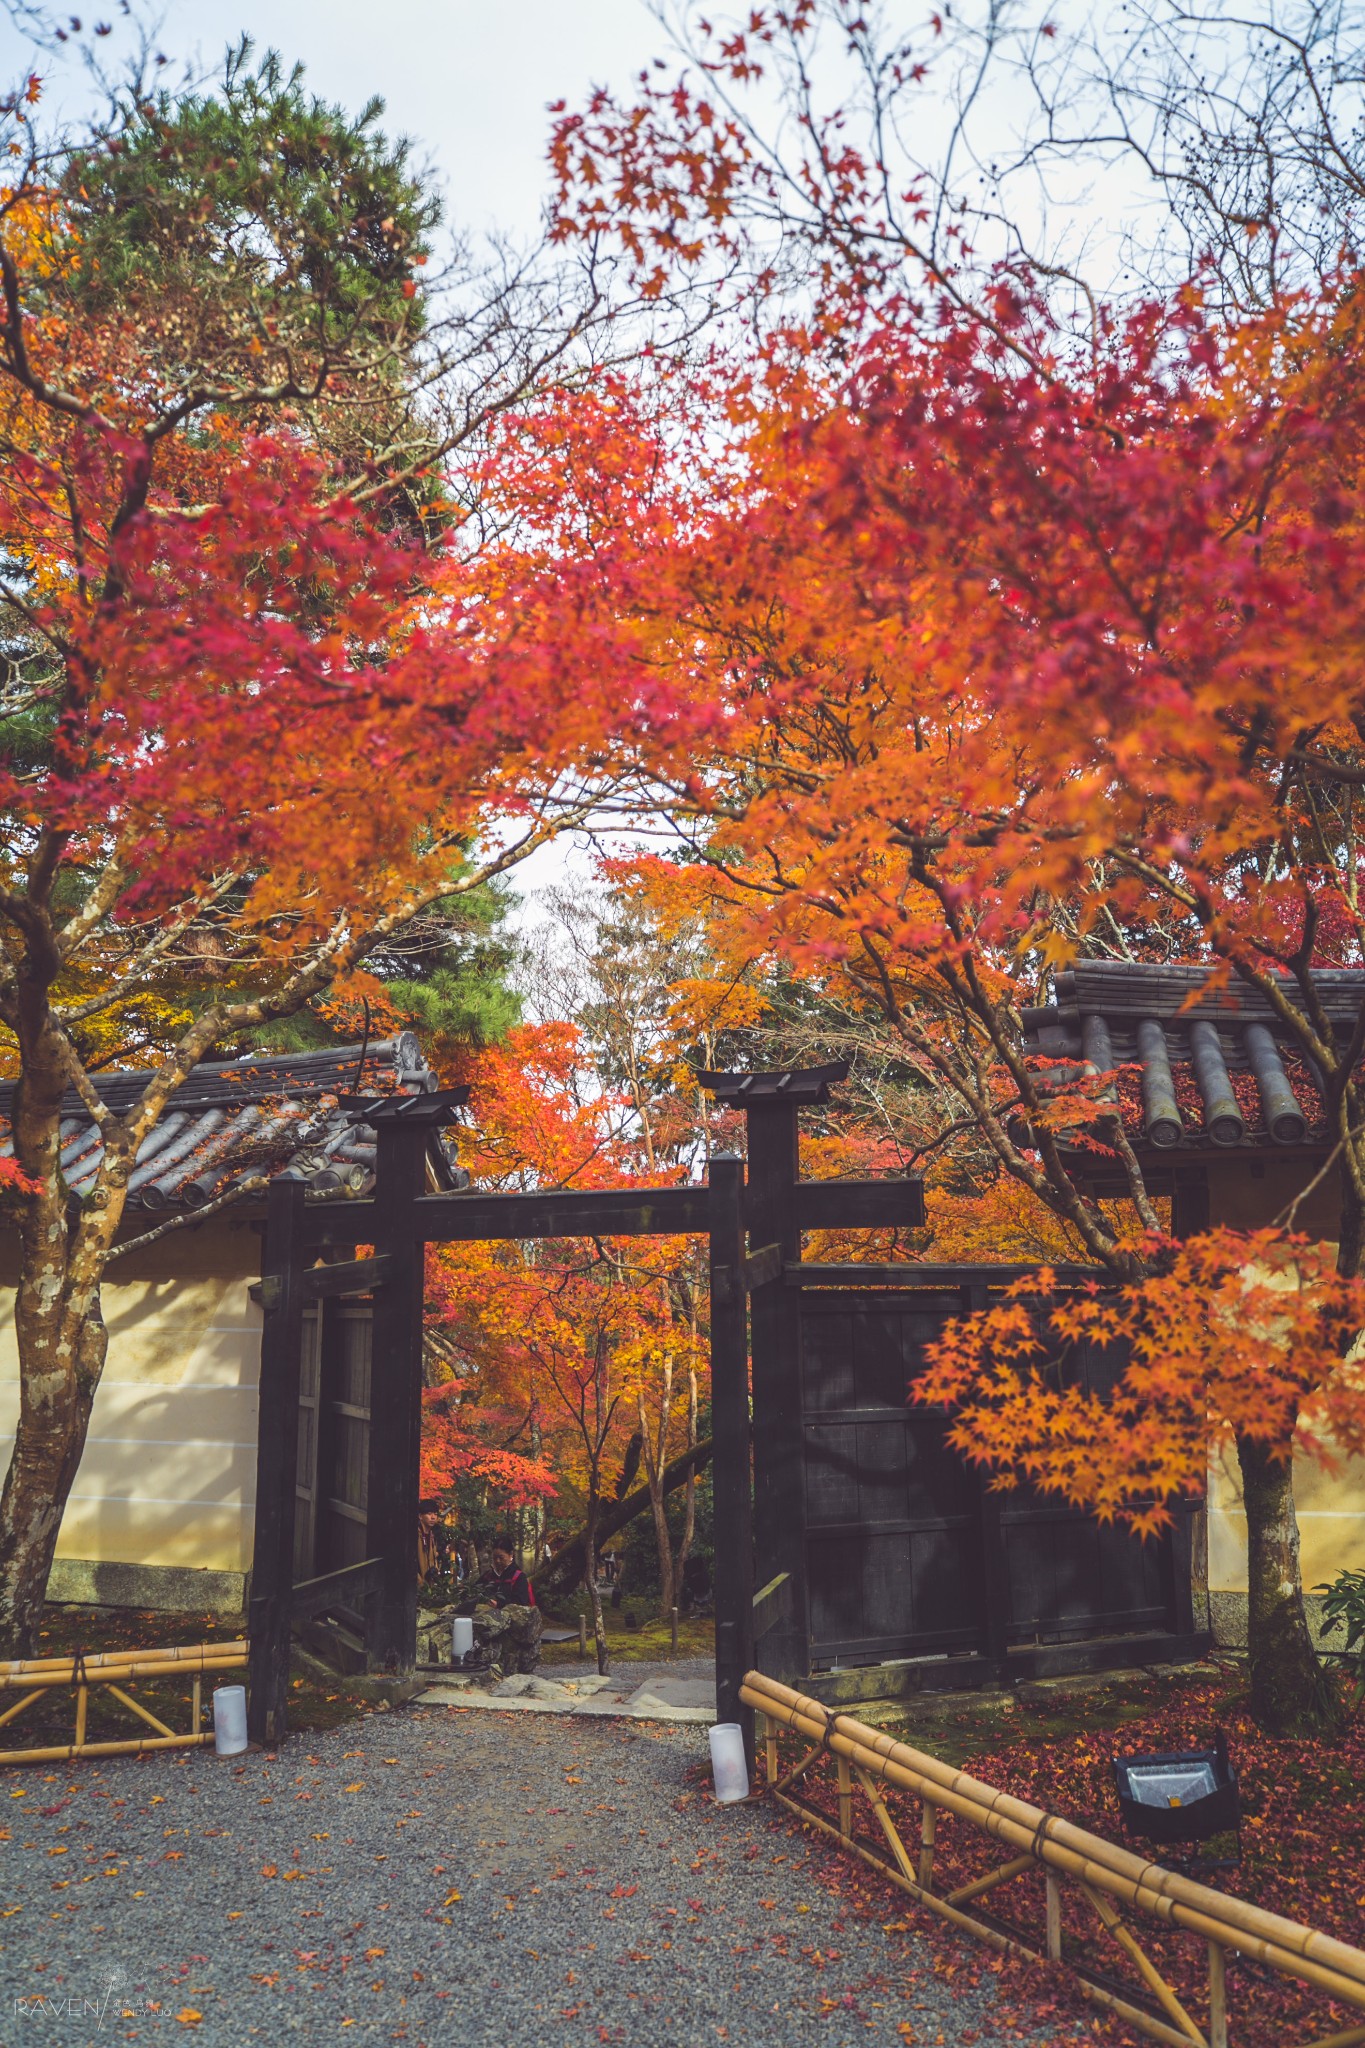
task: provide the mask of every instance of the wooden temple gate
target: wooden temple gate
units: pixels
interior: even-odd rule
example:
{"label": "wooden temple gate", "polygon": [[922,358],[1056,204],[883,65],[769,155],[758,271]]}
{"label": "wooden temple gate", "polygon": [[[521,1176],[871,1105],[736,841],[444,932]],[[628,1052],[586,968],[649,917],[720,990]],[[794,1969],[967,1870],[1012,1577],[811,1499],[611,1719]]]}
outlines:
{"label": "wooden temple gate", "polygon": [[318,1614],[337,1614],[362,1636],[370,1670],[410,1671],[414,1660],[424,1252],[427,1242],[630,1234],[706,1234],[710,1251],[717,1684],[719,1717],[752,1726],[739,1689],[751,1667],[838,1704],[920,1690],[1198,1655],[1208,1640],[1193,1629],[1187,1531],[1144,1544],[1051,1501],[994,1494],[946,1444],[942,1418],[905,1400],[927,1344],[949,1318],[983,1305],[1017,1268],[804,1263],[803,1232],[917,1225],[924,1220],[922,1185],[915,1179],[803,1182],[798,1173],[798,1115],[845,1073],[836,1066],[780,1074],[704,1074],[705,1086],[746,1113],[748,1157],[713,1156],[704,1186],[524,1194],[426,1193],[427,1147],[467,1097],[464,1089],[356,1105],[377,1133],[376,1189],[369,1200],[308,1198],[297,1181],[271,1185],[265,1244],[258,1496],[250,1609],[252,1738],[277,1742],[285,1731],[291,1632]]}

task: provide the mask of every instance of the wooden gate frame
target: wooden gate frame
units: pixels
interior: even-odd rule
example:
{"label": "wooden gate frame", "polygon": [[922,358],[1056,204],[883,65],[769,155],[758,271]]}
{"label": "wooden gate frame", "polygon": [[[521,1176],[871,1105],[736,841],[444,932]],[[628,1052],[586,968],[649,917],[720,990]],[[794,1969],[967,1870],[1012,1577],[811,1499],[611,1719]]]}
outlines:
{"label": "wooden gate frame", "polygon": [[[710,1244],[716,1542],[727,1564],[716,1583],[718,1705],[722,1717],[742,1721],[752,1756],[753,1719],[738,1696],[754,1647],[748,1345],[749,1300],[753,1293],[755,1376],[795,1331],[795,1299],[782,1290],[783,1269],[799,1261],[801,1230],[920,1225],[925,1218],[919,1179],[800,1182],[797,1170],[797,1109],[823,1100],[848,1067],[837,1062],[817,1069],[769,1074],[702,1074],[703,1085],[747,1110],[749,1165],[725,1153],[711,1158],[705,1185],[532,1193],[426,1192],[427,1150],[469,1096],[466,1088],[349,1104],[378,1140],[374,1194],[366,1199],[309,1199],[301,1181],[276,1180],[268,1191],[261,1293],[263,1320],[255,1538],[249,1607],[251,1739],[277,1743],[287,1731],[290,1636],[296,1623],[336,1606],[363,1604],[367,1663],[371,1671],[409,1673],[415,1663],[417,1596],[415,1561],[421,1414],[424,1256],[427,1243],[601,1235],[707,1235]],[[296,1585],[292,1577],[303,1312],[308,1300],[362,1292],[374,1297],[374,1324],[366,1560]],[[776,1490],[793,1472],[791,1427],[785,1422],[772,1439],[779,1464],[760,1454],[761,1514],[770,1533],[781,1524]],[[779,1655],[797,1655],[805,1603],[776,1597],[760,1613],[793,1638],[776,1644]],[[372,1244],[372,1255],[356,1260],[356,1243]]]}
{"label": "wooden gate frame", "polygon": [[[712,1316],[713,1477],[716,1553],[724,1561],[715,1583],[717,1696],[720,1718],[741,1723],[752,1761],[753,1715],[740,1696],[745,1672],[755,1665],[839,1704],[887,1693],[887,1671],[810,1675],[799,1348],[801,1288],[957,1289],[969,1310],[1030,1266],[803,1264],[803,1231],[922,1226],[924,1194],[919,1179],[801,1181],[798,1166],[799,1110],[824,1103],[848,1066],[832,1062],[819,1068],[763,1073],[702,1072],[702,1085],[746,1116],[748,1163],[727,1153],[712,1156],[705,1185],[528,1193],[426,1192],[428,1151],[468,1098],[464,1088],[350,1104],[377,1136],[376,1188],[368,1199],[311,1199],[300,1181],[276,1180],[269,1190],[261,1293],[264,1311],[255,1538],[249,1617],[251,1647],[250,1728],[255,1741],[279,1741],[287,1726],[290,1632],[300,1621],[332,1609],[362,1614],[368,1669],[405,1676],[415,1664],[417,1589],[414,1560],[421,1422],[424,1247],[431,1242],[696,1233],[708,1236]],[[302,1322],[307,1301],[361,1292],[373,1296],[374,1322],[366,1559],[296,1585],[292,1579]],[[1098,1669],[1126,1658],[1199,1656],[1209,1639],[1194,1628],[1188,1565],[1188,1518],[1178,1517],[1172,1552],[1172,1632],[1006,1655],[1003,1557],[997,1497],[982,1485],[982,1543],[986,1563],[982,1653],[894,1668],[903,1689]],[[357,1261],[355,1244],[370,1243],[373,1254]],[[1066,1276],[1091,1280],[1092,1269],[1074,1268]],[[755,1559],[766,1582],[755,1593]]]}

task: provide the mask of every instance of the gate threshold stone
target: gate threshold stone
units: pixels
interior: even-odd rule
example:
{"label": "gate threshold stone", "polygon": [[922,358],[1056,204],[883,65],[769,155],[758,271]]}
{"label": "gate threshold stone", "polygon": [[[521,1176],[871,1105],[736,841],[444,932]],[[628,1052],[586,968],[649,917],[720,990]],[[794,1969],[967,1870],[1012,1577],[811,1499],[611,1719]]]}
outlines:
{"label": "gate threshold stone", "polygon": [[714,1680],[662,1674],[635,1683],[631,1678],[580,1679],[564,1685],[538,1677],[508,1679],[488,1690],[452,1676],[433,1685],[419,1696],[418,1704],[457,1707],[477,1710],[546,1713],[586,1718],[625,1717],[678,1724],[714,1722],[716,1715]]}

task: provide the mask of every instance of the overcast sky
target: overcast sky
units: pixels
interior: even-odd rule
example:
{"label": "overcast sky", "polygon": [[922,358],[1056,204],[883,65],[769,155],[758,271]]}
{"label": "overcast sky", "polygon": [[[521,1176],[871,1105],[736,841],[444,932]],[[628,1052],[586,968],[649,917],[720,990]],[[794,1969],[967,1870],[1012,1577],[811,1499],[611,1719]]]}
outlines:
{"label": "overcast sky", "polygon": [[[291,61],[301,59],[318,94],[356,108],[375,93],[387,102],[389,127],[407,133],[433,159],[446,186],[452,220],[479,227],[499,225],[530,233],[546,190],[544,158],[549,102],[562,98],[574,104],[596,83],[623,86],[665,43],[643,0],[170,0],[163,10],[139,9],[141,19],[157,21],[156,46],[174,60],[199,59],[212,68],[230,40],[242,32]],[[33,60],[59,104],[73,104],[80,91],[76,67],[45,51]],[[26,60],[28,46],[8,21],[0,29],[7,73]],[[113,3],[94,8],[85,21],[117,17]],[[121,27],[102,47],[107,51],[127,36]]]}

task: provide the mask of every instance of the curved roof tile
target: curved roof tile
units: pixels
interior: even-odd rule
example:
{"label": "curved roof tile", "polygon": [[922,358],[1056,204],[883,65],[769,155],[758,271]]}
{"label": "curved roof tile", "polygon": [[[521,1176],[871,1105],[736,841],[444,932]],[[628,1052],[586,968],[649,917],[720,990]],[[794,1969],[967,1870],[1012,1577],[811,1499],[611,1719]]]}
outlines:
{"label": "curved roof tile", "polygon": [[[1323,1145],[1323,1108],[1318,1077],[1292,1045],[1270,998],[1202,966],[1083,961],[1056,977],[1056,1001],[1023,1011],[1026,1050],[1053,1063],[1061,1080],[1071,1073],[1117,1070],[1114,1095],[1134,1143],[1169,1156],[1182,1152],[1270,1150]],[[1325,1014],[1338,1033],[1349,1033],[1365,1001],[1365,970],[1333,969],[1314,976]],[[1286,993],[1297,1003],[1296,986],[1286,977]]]}
{"label": "curved roof tile", "polygon": [[[183,1082],[173,1105],[141,1145],[129,1185],[129,1203],[149,1209],[195,1208],[232,1191],[235,1184],[288,1173],[326,1191],[362,1193],[372,1182],[376,1146],[373,1130],[356,1119],[355,1095],[430,1094],[438,1085],[414,1033],[367,1046],[351,1045],[311,1053],[202,1064]],[[98,1173],[105,1152],[99,1131],[74,1092],[63,1105],[60,1163],[73,1194],[85,1193]],[[132,1107],[147,1082],[147,1069],[93,1076],[100,1099],[119,1114]],[[0,1156],[12,1156],[13,1082],[0,1083]],[[454,1186],[458,1169],[442,1147],[443,1178]]]}

